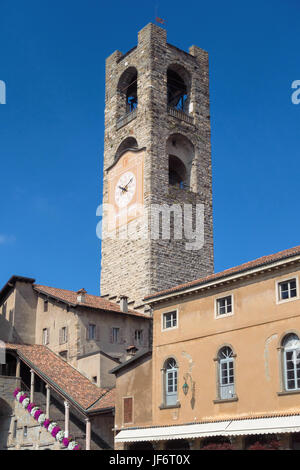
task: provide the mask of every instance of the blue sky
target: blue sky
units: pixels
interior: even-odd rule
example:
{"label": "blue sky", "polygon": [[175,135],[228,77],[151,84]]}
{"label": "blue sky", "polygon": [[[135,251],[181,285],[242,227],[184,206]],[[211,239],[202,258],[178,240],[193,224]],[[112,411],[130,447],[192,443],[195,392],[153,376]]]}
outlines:
{"label": "blue sky", "polygon": [[210,77],[215,253],[215,270],[219,271],[246,261],[299,244],[300,222],[297,212],[299,197],[299,169],[300,105],[291,104],[292,82],[300,78],[299,43],[299,25],[300,5],[297,0],[216,1],[212,2],[168,0],[142,2],[138,1],[62,0],[0,0],[0,79],[7,84],[7,105],[0,105],[0,146],[1,168],[0,201],[0,287],[14,274],[32,276],[40,283],[68,289],[86,288],[90,293],[99,294],[100,260],[100,244],[96,236],[96,209],[101,200],[104,121],[104,72],[105,58],[118,48],[124,53],[136,44],[138,31],[155,18],[155,7],[158,2],[158,15],[167,20],[168,42],[186,50],[193,43],[208,51],[210,56]]}

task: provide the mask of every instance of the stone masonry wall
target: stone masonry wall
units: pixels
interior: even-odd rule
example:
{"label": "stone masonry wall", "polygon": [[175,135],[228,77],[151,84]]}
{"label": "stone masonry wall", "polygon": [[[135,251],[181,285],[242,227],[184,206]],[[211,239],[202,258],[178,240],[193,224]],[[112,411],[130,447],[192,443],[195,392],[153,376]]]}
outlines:
{"label": "stone masonry wall", "polygon": [[[120,51],[115,51],[106,61],[105,149],[104,154],[104,202],[108,202],[108,184],[109,172],[105,171],[114,161],[118,147],[126,137],[135,137],[139,148],[146,148],[144,172],[144,203],[147,209],[153,204],[193,204],[204,204],[205,210],[204,247],[197,251],[188,251],[185,247],[186,240],[157,240],[121,240],[103,239],[102,247],[101,294],[119,295],[124,294],[140,303],[142,298],[149,293],[165,289],[212,273],[213,269],[212,187],[211,178],[208,55],[201,49],[192,45],[188,53],[168,44],[165,29],[149,24],[139,32],[137,47],[123,56]],[[196,150],[191,172],[191,191],[182,190],[168,186],[168,156],[166,150],[167,141],[170,136],[177,133],[181,134],[190,140]],[[167,68],[173,64],[183,67],[191,77],[190,98],[190,113],[187,119],[176,117],[168,113],[167,104]],[[123,73],[130,67],[136,67],[138,75],[138,105],[136,118],[118,130],[116,124],[120,108],[119,104],[118,82]],[[140,228],[137,223],[134,229],[138,232]]]}

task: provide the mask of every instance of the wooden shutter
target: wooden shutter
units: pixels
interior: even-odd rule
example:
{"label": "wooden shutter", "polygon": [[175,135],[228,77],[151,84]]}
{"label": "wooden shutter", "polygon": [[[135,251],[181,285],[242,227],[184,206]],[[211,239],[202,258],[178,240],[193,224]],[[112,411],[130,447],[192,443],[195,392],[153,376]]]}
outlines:
{"label": "wooden shutter", "polygon": [[68,342],[68,328],[66,325],[65,330],[65,342]]}
{"label": "wooden shutter", "polygon": [[113,341],[113,328],[110,328],[110,342],[112,345]]}
{"label": "wooden shutter", "polygon": [[119,328],[119,344],[124,344],[125,340],[124,339],[124,330],[123,328]]}
{"label": "wooden shutter", "polygon": [[143,347],[146,347],[147,345],[147,330],[145,329],[140,330],[142,331],[142,339],[141,343]]}
{"label": "wooden shutter", "polygon": [[100,334],[99,327],[100,326],[96,325],[95,330],[95,340],[99,341],[100,337]]}
{"label": "wooden shutter", "polygon": [[63,341],[62,342],[63,338],[63,331],[61,327],[59,330],[59,344],[61,345]]}
{"label": "wooden shutter", "polygon": [[127,397],[129,398],[123,398],[123,413],[124,411],[123,418],[123,423],[125,424],[134,422],[133,421],[133,398],[131,397]]}

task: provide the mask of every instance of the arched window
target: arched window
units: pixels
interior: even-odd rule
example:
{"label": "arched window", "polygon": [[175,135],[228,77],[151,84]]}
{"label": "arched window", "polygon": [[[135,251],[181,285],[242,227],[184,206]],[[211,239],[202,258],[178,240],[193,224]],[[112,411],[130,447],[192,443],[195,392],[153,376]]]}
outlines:
{"label": "arched window", "polygon": [[169,155],[169,184],[172,185],[178,186],[184,189],[185,185],[186,175],[186,170],[185,166],[179,158],[174,155]]}
{"label": "arched window", "polygon": [[190,189],[191,181],[191,174],[192,164],[194,157],[195,153],[193,144],[184,136],[180,134],[173,134],[167,139],[166,151],[168,156],[169,170],[169,184],[172,185],[177,186],[183,189]]}
{"label": "arched window", "polygon": [[115,157],[115,159],[118,159],[121,154],[127,150],[133,149],[137,149],[138,148],[138,144],[136,139],[133,137],[128,137],[122,141],[117,150]]}
{"label": "arched window", "polygon": [[228,346],[224,346],[219,350],[218,357],[219,381],[219,399],[229,399],[235,397],[235,391],[234,368],[234,357],[232,349]]}
{"label": "arched window", "polygon": [[286,390],[300,390],[300,342],[299,338],[296,334],[292,333],[285,336],[282,342],[283,352],[284,374],[284,382]]}
{"label": "arched window", "polygon": [[190,78],[188,72],[181,66],[177,64],[174,64],[168,67],[167,74],[167,98],[168,106],[176,109],[183,112],[188,113],[189,97]]}
{"label": "arched window", "polygon": [[170,358],[165,361],[164,368],[164,375],[165,375],[164,379],[165,401],[166,406],[176,405],[178,398],[177,386],[178,368],[175,358]]}
{"label": "arched window", "polygon": [[137,71],[135,67],[130,67],[124,71],[119,80],[118,85],[118,117],[120,118],[125,114],[133,112],[137,107],[138,103],[137,84]]}

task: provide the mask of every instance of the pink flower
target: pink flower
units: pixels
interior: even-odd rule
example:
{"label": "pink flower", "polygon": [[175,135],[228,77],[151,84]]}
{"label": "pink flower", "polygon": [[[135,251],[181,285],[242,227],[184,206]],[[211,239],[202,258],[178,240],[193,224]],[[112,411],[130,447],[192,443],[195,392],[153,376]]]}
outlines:
{"label": "pink flower", "polygon": [[27,408],[27,410],[30,414],[32,410],[36,405],[34,403],[30,403]]}
{"label": "pink flower", "polygon": [[56,437],[56,434],[62,429],[58,426],[55,426],[52,431],[51,434],[53,437]]}
{"label": "pink flower", "polygon": [[38,420],[39,416],[43,413],[42,412],[41,410],[37,410],[34,415],[34,419],[37,420]]}
{"label": "pink flower", "polygon": [[79,445],[77,445],[72,449],[75,450],[80,450]]}
{"label": "pink flower", "polygon": [[49,426],[51,421],[48,419],[46,419],[43,424],[43,426],[47,429]]}
{"label": "pink flower", "polygon": [[20,397],[19,401],[21,404],[26,397],[27,399],[27,394],[26,393]]}
{"label": "pink flower", "polygon": [[65,437],[62,442],[65,447],[68,447],[69,443],[71,439],[69,438],[67,438]]}
{"label": "pink flower", "polygon": [[20,391],[20,389],[18,388],[16,388],[13,393],[14,397],[18,396],[17,395]]}

